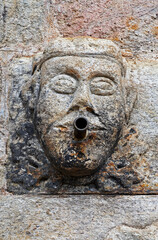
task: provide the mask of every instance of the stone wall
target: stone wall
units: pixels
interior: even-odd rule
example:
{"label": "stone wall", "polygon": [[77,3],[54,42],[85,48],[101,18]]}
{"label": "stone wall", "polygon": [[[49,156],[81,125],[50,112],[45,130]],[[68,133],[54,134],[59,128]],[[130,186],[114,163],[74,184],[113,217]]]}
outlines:
{"label": "stone wall", "polygon": [[[158,194],[158,169],[157,158],[158,152],[157,148],[158,142],[158,107],[157,103],[158,93],[158,4],[156,0],[151,1],[147,0],[111,0],[89,1],[77,0],[49,0],[40,1],[34,0],[0,0],[0,187],[1,191],[0,204],[0,217],[2,221],[0,229],[0,239],[114,239],[147,239],[154,240],[158,239],[158,228],[157,223],[158,219],[157,196],[151,196]],[[138,155],[137,167],[144,175],[144,180],[140,185],[133,188],[127,196],[109,196],[97,195],[93,188],[84,195],[73,196],[74,192],[65,185],[59,196],[13,195],[8,187],[7,166],[9,161],[10,149],[9,145],[12,129],[17,127],[13,120],[17,118],[18,122],[23,120],[22,104],[19,97],[21,87],[31,78],[33,58],[38,58],[45,48],[56,37],[75,37],[77,36],[87,36],[111,40],[119,46],[123,56],[126,60],[128,69],[128,78],[132,80],[137,91],[137,100],[130,118],[130,125],[135,127],[138,133],[136,145],[133,149],[134,154]],[[77,194],[83,192],[77,189]],[[65,190],[67,195],[62,195]]]}
{"label": "stone wall", "polygon": [[3,208],[0,221],[1,225],[1,239],[37,239],[41,240],[46,239],[88,239],[107,240],[116,239],[131,240],[135,239],[140,240],[155,240],[158,238],[157,197],[155,196],[117,196],[113,197],[101,196],[92,196],[65,196],[61,197],[43,196],[39,197],[35,196],[34,197],[26,196],[25,197],[19,196],[1,196],[0,208]]}

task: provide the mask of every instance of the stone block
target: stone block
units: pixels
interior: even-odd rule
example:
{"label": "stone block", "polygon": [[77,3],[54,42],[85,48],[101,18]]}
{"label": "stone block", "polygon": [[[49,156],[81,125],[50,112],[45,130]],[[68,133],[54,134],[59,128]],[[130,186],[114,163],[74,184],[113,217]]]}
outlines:
{"label": "stone block", "polygon": [[[56,90],[60,82],[53,85],[53,79],[59,72],[62,78],[61,72],[69,71],[63,81],[65,85],[71,76],[70,84],[74,78],[73,67],[78,66],[76,71],[81,75],[89,70],[82,71],[83,67],[89,69],[91,59],[89,55],[91,52],[99,54],[103,59],[98,64],[92,59],[96,71],[101,71],[108,66],[108,61],[112,57],[121,64],[124,64],[118,48],[109,41],[101,40],[96,40],[89,38],[75,38],[73,39],[58,39],[50,43],[44,55],[40,53],[34,62],[31,58],[16,58],[12,63],[10,67],[10,81],[12,81],[12,88],[10,92],[10,139],[8,143],[7,179],[8,183],[8,190],[15,193],[61,193],[92,193],[115,194],[125,193],[128,194],[155,194],[158,190],[158,185],[157,172],[158,168],[157,161],[157,131],[158,127],[156,118],[158,113],[157,103],[157,93],[158,89],[157,82],[157,69],[158,64],[156,60],[148,61],[134,61],[130,60],[122,67],[122,71],[127,73],[122,77],[125,101],[125,105],[117,105],[122,100],[114,101],[112,97],[113,92],[106,92],[106,97],[99,93],[93,92],[91,98],[89,94],[83,99],[85,93],[83,90],[78,92],[80,101],[76,103],[71,111],[67,112],[65,103],[69,96],[69,92],[63,93],[62,84],[60,87],[60,91]],[[107,142],[105,136],[101,138],[105,143],[103,148],[98,148],[101,144],[98,139],[97,145],[93,146],[95,153],[89,156],[93,164],[94,158],[99,153],[101,157],[97,160],[97,164],[104,164],[95,174],[91,174],[91,166],[95,167],[89,163],[89,169],[83,165],[81,168],[77,165],[77,173],[81,170],[80,175],[76,175],[73,171],[73,160],[67,169],[61,161],[68,161],[65,155],[57,164],[52,161],[54,155],[58,162],[58,154],[53,150],[54,146],[63,149],[68,139],[73,139],[73,121],[85,104],[89,104],[88,99],[93,99],[92,104],[95,104],[95,95],[97,95],[102,107],[98,110],[99,101],[94,111],[99,111],[97,115],[86,110],[82,110],[82,115],[87,118],[91,127],[100,123],[96,116],[103,117],[106,127],[117,125],[115,121],[111,122],[111,126],[108,117],[116,120],[122,124],[121,131],[118,136],[115,133],[112,138],[108,134],[113,129],[106,131]],[[63,128],[58,136],[57,131],[50,137],[45,134],[47,126],[51,124],[55,116],[64,116],[61,114],[65,114],[63,119],[65,125],[69,124],[71,135],[65,138],[64,131],[68,128]],[[118,71],[116,66],[111,64],[109,68],[117,77]],[[101,155],[103,151],[108,152],[112,148],[112,154],[107,157]],[[62,62],[72,66],[64,67],[59,70]],[[125,113],[125,120],[121,112],[119,116],[116,113],[117,109]],[[117,90],[118,98],[123,94]],[[80,58],[81,63],[73,64]],[[81,176],[85,171],[89,171],[85,176]],[[84,66],[80,66],[82,62],[82,57],[84,60]],[[115,147],[113,147],[113,141],[117,140]],[[61,119],[58,125],[62,126],[63,123]],[[96,88],[95,82],[91,92]],[[107,108],[101,113],[103,106]],[[34,110],[38,119],[34,118]],[[104,55],[106,60],[102,65]],[[61,102],[55,104],[56,99]],[[100,158],[105,160],[99,163]],[[105,80],[101,74],[102,81],[106,81]],[[66,88],[70,90],[71,84]],[[111,89],[115,85],[109,85]],[[40,89],[40,95],[38,95],[38,89]],[[91,146],[88,142],[85,146]],[[34,70],[33,79],[31,75]],[[84,58],[84,54],[89,57]],[[71,148],[67,153],[71,153]],[[81,161],[81,157],[76,161]],[[56,94],[58,95],[53,95],[52,91]],[[65,106],[62,111],[62,105]],[[96,131],[99,137],[100,133]],[[48,142],[47,137],[51,139]],[[67,144],[67,150],[70,144]],[[109,80],[105,84],[109,84]],[[63,176],[68,175],[68,178]],[[93,73],[93,66],[91,70]]]}
{"label": "stone block", "polygon": [[13,240],[16,239],[21,240],[28,239],[32,240],[36,239],[41,240],[48,239],[75,240],[119,240],[157,240],[158,236],[158,215],[157,196],[117,196],[113,197],[105,196],[63,196],[62,198],[58,196],[8,196],[0,196],[0,238]]}

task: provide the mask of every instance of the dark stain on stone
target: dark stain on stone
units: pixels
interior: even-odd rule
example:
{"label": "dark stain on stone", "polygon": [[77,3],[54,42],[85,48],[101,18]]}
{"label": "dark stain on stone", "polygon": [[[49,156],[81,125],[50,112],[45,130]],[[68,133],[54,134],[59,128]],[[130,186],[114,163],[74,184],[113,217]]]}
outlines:
{"label": "dark stain on stone", "polygon": [[2,14],[3,22],[6,23],[7,11],[5,4],[4,7]]}

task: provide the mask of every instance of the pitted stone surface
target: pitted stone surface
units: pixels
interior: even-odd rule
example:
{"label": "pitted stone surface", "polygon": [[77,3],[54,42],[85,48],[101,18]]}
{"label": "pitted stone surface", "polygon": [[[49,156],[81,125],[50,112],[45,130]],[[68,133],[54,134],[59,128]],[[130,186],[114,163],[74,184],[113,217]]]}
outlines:
{"label": "pitted stone surface", "polygon": [[7,121],[6,123],[7,115],[7,111],[6,94],[6,84],[4,74],[4,67],[1,61],[0,62],[0,189],[2,189],[6,188],[6,167],[5,165],[7,156],[6,151],[6,143],[8,136],[8,132],[6,128]]}
{"label": "pitted stone surface", "polygon": [[[145,194],[157,193],[158,188],[157,175],[157,124],[156,117],[158,113],[157,104],[157,61],[147,61],[145,62],[128,60],[125,66],[118,48],[110,41],[100,40],[88,38],[60,39],[50,42],[44,54],[40,53],[36,56],[34,61],[31,57],[17,58],[13,60],[9,70],[9,80],[13,83],[10,93],[10,140],[8,143],[8,150],[9,158],[7,164],[7,172],[8,190],[17,193],[37,192],[82,193],[134,193]],[[65,171],[64,164],[66,157],[59,158],[58,153],[54,163],[51,159],[59,148],[67,150],[70,144],[66,145],[66,141],[73,137],[73,121],[77,116],[82,107],[82,115],[88,118],[90,128],[99,124],[98,115],[107,126],[106,136],[108,139],[104,145],[104,150],[112,147],[113,155],[104,161],[105,165],[94,177],[88,176],[78,180],[65,178],[54,169],[51,164],[60,171]],[[96,96],[99,102],[96,104],[95,95],[91,97],[91,104],[97,105],[91,114],[88,109],[83,110],[84,105],[89,104],[89,96],[84,89],[77,90],[81,78],[86,79],[88,74],[92,74],[94,70],[106,73],[106,86],[110,87],[106,96],[102,96],[103,93]],[[116,86],[111,84],[107,78],[106,65],[117,80],[118,78],[121,65],[121,74],[126,74],[121,81],[124,91],[125,105],[121,100],[115,101],[121,95],[121,91],[117,89],[117,95],[112,101],[112,95],[116,90]],[[98,150],[98,147],[90,147],[89,156],[93,158],[99,154],[104,158],[103,149]],[[122,130],[117,140],[116,134],[110,139],[111,131],[118,126],[120,121]],[[60,129],[62,133],[58,134],[51,127],[47,135],[48,125],[52,127],[52,121],[57,118],[61,118],[56,123],[56,128]],[[76,94],[73,100],[73,107],[67,114],[67,106],[69,106],[73,95],[69,97],[69,93]],[[93,81],[90,86],[92,93],[96,91],[96,83],[93,75]],[[64,76],[64,82],[68,83],[67,90],[59,83]],[[69,129],[70,134],[65,139],[64,132]],[[117,142],[115,148],[113,148],[113,142],[116,138]],[[72,153],[73,148],[67,151],[70,155],[75,153]],[[81,149],[80,154],[90,142]],[[86,170],[82,165],[82,170],[80,174]],[[118,109],[122,114],[122,116],[117,114]],[[33,110],[38,115],[34,118]],[[37,98],[39,86],[40,88],[40,94]],[[87,54],[95,54],[92,58]],[[72,54],[77,56],[69,56],[72,49]],[[42,148],[41,140],[45,143]],[[108,117],[114,120],[107,121]],[[89,162],[89,171],[92,166]],[[111,59],[115,60],[109,65]],[[34,74],[32,79],[32,66]],[[72,185],[80,185],[77,187],[72,187]],[[123,111],[127,118],[124,119]],[[97,164],[103,159],[98,159]],[[54,146],[58,146],[56,149],[54,152]],[[103,143],[97,142],[98,146]],[[152,64],[152,71],[149,69]],[[97,60],[96,53],[99,54]],[[104,111],[100,111],[104,106]],[[78,75],[74,77],[77,71]],[[98,111],[97,115],[93,114]],[[91,152],[95,152],[91,156]],[[80,161],[80,155],[78,159]]]}
{"label": "pitted stone surface", "polygon": [[15,44],[24,42],[27,46],[30,42],[38,43],[42,41],[44,37],[44,33],[42,33],[44,28],[44,18],[42,17],[44,12],[44,6],[43,2],[35,1],[37,0],[31,1],[30,0],[24,1],[14,1],[10,0],[8,1],[2,1],[2,18],[1,23],[3,27],[2,31],[3,33],[2,37],[4,38],[0,39],[2,42],[6,47],[6,43]]}
{"label": "pitted stone surface", "polygon": [[52,4],[52,10],[53,8],[56,21],[58,24],[58,29],[61,34],[65,37],[76,36],[80,35],[84,36],[86,35],[95,37],[100,38],[107,38],[117,42],[121,46],[124,48],[126,46],[127,50],[124,54],[131,55],[144,55],[145,52],[152,57],[157,55],[158,41],[157,42],[158,30],[158,6],[157,1],[141,0],[128,1],[128,0],[119,1],[115,0],[108,1],[102,0],[96,2],[89,0],[85,2],[84,0],[74,1],[68,1],[66,4],[64,0],[57,0],[55,5]]}
{"label": "pitted stone surface", "polygon": [[4,36],[4,32],[5,18],[5,14],[6,14],[4,6],[4,2],[1,0],[0,1],[0,42],[3,40]]}
{"label": "pitted stone surface", "polygon": [[97,196],[65,196],[61,197],[41,196],[8,196],[0,196],[0,239],[8,239],[12,240],[16,239],[20,240],[31,239],[38,239],[40,240],[49,239],[88,240],[139,240],[157,240],[158,236],[158,209],[157,202],[158,200],[156,196],[117,196],[113,197]]}
{"label": "pitted stone surface", "polygon": [[26,49],[29,44],[30,48],[34,42],[39,46],[33,46],[33,48],[43,48],[43,42],[48,41],[55,37],[61,36],[62,37],[87,36],[109,39],[116,42],[119,46],[125,50],[123,54],[127,57],[134,57],[157,58],[157,51],[158,43],[157,39],[158,35],[158,19],[157,15],[158,9],[157,1],[139,0],[130,1],[126,0],[121,1],[115,0],[109,1],[101,0],[96,2],[89,0],[85,2],[85,0],[66,1],[62,0],[38,1],[24,0],[26,1],[0,0],[0,14],[1,12],[0,23],[0,39],[2,42],[2,46],[6,46],[7,43],[11,44],[14,51],[18,51],[21,47]]}
{"label": "pitted stone surface", "polygon": [[[26,115],[20,97],[21,88],[31,79],[32,69],[32,59],[35,58],[35,63],[39,62],[46,46],[56,37],[89,36],[111,40],[119,46],[123,55],[126,59],[128,67],[128,75],[134,83],[133,87],[137,89],[137,101],[130,115],[130,124],[132,128],[127,128],[128,132],[119,144],[120,156],[126,152],[126,157],[132,158],[131,152],[139,161],[133,161],[139,173],[144,179],[129,190],[127,194],[158,194],[158,165],[157,160],[158,152],[157,148],[158,142],[158,106],[157,102],[158,96],[158,64],[157,60],[158,54],[158,5],[157,0],[130,0],[98,0],[94,1],[88,0],[51,0],[47,1],[27,0],[0,0],[0,190],[1,194],[7,194],[6,177],[6,164],[12,150],[16,164],[21,161],[21,178],[19,178],[18,173],[13,171],[14,185],[8,181],[9,190],[13,192],[24,192],[33,191],[34,193],[45,192],[45,183],[49,175],[49,162],[46,158],[34,133],[32,136],[33,125],[26,121]],[[158,215],[157,204],[158,200],[156,196],[120,196],[110,197],[89,195],[85,196],[63,196],[63,193],[99,193],[95,185],[73,187],[65,183],[60,189],[60,196],[16,196],[8,195],[0,197],[0,239],[4,240],[15,239],[43,239],[67,239],[92,240],[96,239],[115,240],[158,240]],[[128,185],[130,181],[130,176],[117,172],[114,162],[119,155],[115,155],[112,162],[109,162],[108,169],[114,173],[113,180],[116,176],[120,179],[119,184],[123,183]],[[103,182],[97,181],[100,188],[113,189],[113,193],[121,194],[122,190],[125,191],[125,187],[121,188],[112,181]],[[20,137],[21,142],[11,149],[7,148],[11,134],[17,129],[14,137],[16,144]],[[58,175],[55,184],[49,182],[48,189],[58,188]],[[117,166],[121,167],[124,162],[123,159],[117,162]],[[103,180],[107,175],[107,171],[104,171]],[[30,169],[35,174],[30,176]],[[32,147],[27,149],[27,143]],[[19,154],[24,157],[19,158]]]}

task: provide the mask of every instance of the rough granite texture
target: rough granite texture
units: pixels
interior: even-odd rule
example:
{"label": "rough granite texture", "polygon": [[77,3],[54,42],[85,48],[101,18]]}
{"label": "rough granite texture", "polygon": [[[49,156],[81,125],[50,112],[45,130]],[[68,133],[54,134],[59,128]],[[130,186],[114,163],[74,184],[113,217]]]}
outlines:
{"label": "rough granite texture", "polygon": [[[0,0],[0,187],[1,191],[0,204],[0,239],[72,239],[139,240],[158,240],[158,212],[157,207],[158,197],[150,195],[158,193],[158,164],[157,160],[158,152],[157,148],[158,142],[158,61],[158,5],[157,0],[121,0],[99,0],[95,1],[89,0],[69,0],[65,1],[61,0],[40,1],[34,0]],[[21,100],[17,101],[21,88],[30,78],[32,69],[32,59],[40,56],[47,45],[56,37],[73,37],[76,36],[88,36],[112,40],[121,48],[122,54],[126,59],[128,67],[128,73],[138,93],[137,100],[130,118],[130,124],[136,127],[138,132],[136,153],[141,160],[137,166],[145,175],[144,181],[137,191],[133,190],[133,194],[151,194],[143,196],[99,196],[95,195],[59,196],[13,196],[7,192],[6,171],[6,165],[10,153],[7,147],[10,140],[11,127],[10,123],[11,119],[17,117],[18,109],[22,108]],[[64,185],[60,194],[64,192],[68,193],[81,192],[84,189],[73,189],[66,185]],[[24,116],[21,110],[19,117],[22,122]],[[95,192],[94,185],[89,193]],[[13,105],[13,111],[9,110]]]}
{"label": "rough granite texture", "polygon": [[[88,95],[84,89],[76,90],[75,95],[52,93],[53,83],[53,76],[57,76],[58,72],[65,71],[64,66],[71,75],[63,75],[71,81],[75,81],[72,74],[76,71],[86,79],[87,77],[84,72],[91,74],[97,71],[102,73],[106,68],[114,74],[119,84],[119,69],[115,63],[108,65],[108,58],[100,60],[92,58],[76,58],[72,56],[66,57],[59,57],[59,50],[68,54],[79,54],[84,53],[83,47],[87,44],[86,52],[93,51],[93,48],[88,50],[89,44],[96,44],[98,47],[97,53],[104,51],[102,47],[99,48],[99,41],[82,38],[78,44],[78,40],[57,40],[53,42],[44,55],[39,56],[37,68],[32,78],[32,58],[18,57],[12,60],[10,65],[8,78],[12,84],[10,91],[9,104],[9,140],[7,146],[8,157],[7,164],[7,173],[8,191],[15,193],[26,193],[30,192],[43,193],[65,192],[98,193],[98,190],[103,193],[150,194],[158,192],[158,178],[157,174],[158,170],[157,159],[158,126],[157,117],[158,112],[157,99],[158,84],[157,86],[158,64],[157,60],[149,60],[144,62],[140,60],[127,59],[126,65],[127,69],[126,75],[122,80],[126,93],[124,93],[125,101],[125,107],[121,101],[121,90],[117,89],[114,96]],[[90,140],[84,141],[78,151],[82,154],[87,151],[94,152],[91,156],[96,155],[97,163],[105,157],[104,149],[112,149],[113,155],[106,159],[104,167],[98,174],[94,181],[87,177],[81,180],[83,184],[76,183],[80,187],[71,187],[68,183],[76,181],[73,179],[64,179],[58,173],[50,172],[55,170],[51,165],[53,154],[57,154],[56,161],[56,167],[64,172],[64,166],[67,154],[61,160],[56,152],[54,152],[54,145],[56,150],[62,148],[64,153],[72,145],[68,142],[73,138],[73,121],[78,115],[79,109],[89,122],[89,128],[92,127],[92,133],[101,139],[105,139],[105,142],[94,138],[93,142],[101,148],[93,147]],[[51,126],[54,119],[60,119],[54,123],[59,127],[59,132],[52,130],[47,133],[48,126]],[[90,97],[94,106],[91,111],[97,111],[97,115],[85,110],[85,106],[91,108],[89,101]],[[93,125],[96,126],[99,124],[99,129],[107,128],[103,136],[99,131],[93,132]],[[57,58],[48,60],[51,56],[51,51],[57,52]],[[117,132],[120,127],[123,129],[118,139],[117,138]],[[114,59],[120,61],[119,54],[115,53]],[[71,154],[74,154],[74,149],[68,151],[71,162]],[[87,181],[93,184],[88,187],[80,186],[87,184]],[[115,128],[116,133],[111,138],[111,133]],[[36,112],[36,118],[32,120],[33,112]],[[117,139],[118,142],[115,148],[112,146]],[[83,145],[90,145],[88,151]],[[124,120],[124,110],[128,121]],[[68,184],[68,185],[61,188],[62,183]],[[69,91],[73,85],[69,83]],[[37,95],[40,87],[40,97]],[[106,41],[100,44],[104,44],[106,49]],[[72,51],[77,45],[77,50]],[[41,67],[41,61],[45,61]],[[81,173],[85,170],[83,166]],[[91,161],[91,164],[93,168],[93,161]],[[35,89],[31,92],[29,89]],[[102,147],[102,141],[105,145]],[[67,144],[64,151],[64,147],[67,142]],[[69,48],[64,46],[69,45]],[[79,156],[78,161],[81,161]]]}
{"label": "rough granite texture", "polygon": [[15,239],[22,240],[26,239],[39,240],[49,239],[74,240],[143,240],[158,240],[158,215],[157,196],[117,196],[113,197],[105,196],[79,196],[67,196],[57,197],[43,196],[39,197],[35,196],[0,196],[0,212],[1,216],[0,221],[0,239],[14,240]]}

